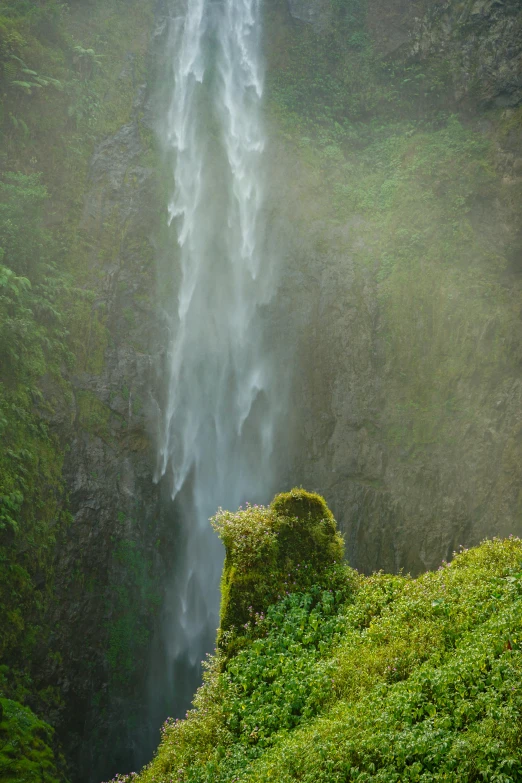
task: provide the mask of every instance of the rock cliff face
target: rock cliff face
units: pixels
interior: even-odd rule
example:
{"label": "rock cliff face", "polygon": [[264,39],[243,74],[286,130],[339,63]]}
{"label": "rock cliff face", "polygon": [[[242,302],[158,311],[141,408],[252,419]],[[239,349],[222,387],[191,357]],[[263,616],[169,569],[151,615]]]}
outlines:
{"label": "rock cliff face", "polygon": [[148,130],[137,117],[144,109],[144,87],[139,87],[133,118],[113,136],[102,141],[91,160],[80,232],[91,243],[90,267],[100,275],[91,316],[102,334],[85,333],[87,359],[83,368],[71,378],[74,394],[67,428],[60,426],[60,435],[70,448],[64,470],[73,519],[59,553],[55,622],[65,654],[54,675],[67,704],[64,720],[69,755],[82,780],[98,781],[112,769],[141,761],[142,736],[131,729],[133,713],[142,719],[146,711],[145,674],[148,646],[162,594],[162,578],[165,574],[165,522],[159,490],[153,483],[154,449],[150,433],[153,411],[152,394],[157,368],[158,325],[154,308],[155,279],[151,227],[155,220],[154,170],[144,162],[148,148],[139,135]]}
{"label": "rock cliff face", "polygon": [[[156,257],[157,227],[163,211],[158,196],[158,165],[154,141],[155,109],[153,105],[154,28],[140,30],[142,59],[146,57],[147,69],[138,69],[133,52],[129,51],[114,88],[127,91],[131,102],[123,125],[96,144],[85,178],[80,219],[74,230],[86,300],[79,319],[75,368],[64,379],[63,388],[49,381],[46,395],[54,404],[50,424],[66,452],[63,472],[72,520],[57,548],[55,568],[55,599],[50,622],[54,628],[53,644],[58,653],[41,677],[60,691],[63,707],[52,717],[68,760],[73,780],[97,783],[118,771],[137,768],[147,761],[157,738],[157,724],[151,732],[149,748],[146,722],[149,711],[147,677],[151,643],[171,569],[174,530],[161,489],[153,481],[155,458],[154,429],[162,337],[156,302]],[[155,24],[161,28],[161,7]]]}
{"label": "rock cliff face", "polygon": [[[300,439],[292,480],[322,491],[345,532],[350,562],[358,568],[419,571],[436,565],[461,545],[475,544],[485,536],[521,534],[522,423],[521,311],[521,247],[518,229],[522,163],[520,114],[522,14],[518,3],[472,2],[413,3],[368,1],[363,17],[353,15],[342,39],[359,50],[350,61],[336,55],[333,29],[341,23],[339,7],[322,30],[304,23],[284,36],[285,14],[298,18],[294,6],[272,3],[269,24],[280,25],[269,61],[276,89],[273,169],[280,194],[273,229],[283,240],[288,263],[284,292],[291,303],[294,355],[296,428]],[[335,105],[337,84],[346,87],[344,110],[353,123],[347,132],[332,130],[331,105],[317,119],[304,116],[292,97],[281,100],[293,63],[292,40],[300,38],[300,64],[319,74],[310,84],[309,99],[322,88],[320,68],[325,59],[336,81],[318,99]],[[358,70],[361,59],[369,63],[362,79],[378,73],[373,88],[378,100],[358,111],[361,73],[345,77],[348,67]],[[312,24],[323,11],[319,2],[298,17]],[[436,104],[453,117],[448,126],[442,115],[430,117],[429,107]],[[473,174],[461,168],[465,155],[476,156]],[[468,183],[455,199],[454,189],[466,179]],[[406,91],[415,83],[424,85],[406,97]],[[346,13],[362,4],[344,3]]]}
{"label": "rock cliff face", "polygon": [[[522,46],[522,26],[519,3],[515,0],[438,0],[431,2],[424,0],[395,0],[391,3],[380,0],[368,0],[366,7],[367,28],[378,51],[384,56],[400,54],[405,59],[415,57],[425,60],[432,56],[443,56],[451,67],[455,98],[459,100],[467,96],[476,101],[503,107],[520,105],[522,87],[520,53]],[[337,23],[343,6],[326,0],[287,0],[289,13],[292,19],[312,25],[318,32],[324,32]],[[349,12],[359,4],[346,2],[343,11]]]}
{"label": "rock cliff face", "polygon": [[459,1],[443,0],[433,3],[422,0],[412,3],[398,2],[386,3],[370,0],[368,7],[368,27],[379,51],[384,55],[398,54],[408,59],[415,58],[425,61],[432,57],[444,58],[450,67],[454,98],[459,101],[466,99],[475,105],[493,105],[499,107],[518,106],[522,98],[522,86],[520,53],[522,46],[522,24],[519,4],[514,0],[503,3],[493,0]]}

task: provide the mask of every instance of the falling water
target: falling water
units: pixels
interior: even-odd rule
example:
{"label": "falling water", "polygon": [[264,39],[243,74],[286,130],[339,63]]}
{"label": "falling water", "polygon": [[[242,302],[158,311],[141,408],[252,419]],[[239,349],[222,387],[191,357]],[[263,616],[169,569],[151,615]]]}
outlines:
{"label": "falling water", "polygon": [[168,481],[183,529],[170,603],[168,644],[176,699],[186,702],[198,684],[200,661],[213,646],[219,611],[219,583],[223,554],[207,520],[220,507],[236,508],[245,501],[267,501],[274,487],[273,440],[281,400],[275,390],[273,355],[266,341],[266,310],[274,289],[275,266],[272,253],[267,253],[263,223],[263,157],[265,141],[261,114],[263,75],[260,41],[260,0],[187,0],[186,5],[174,4],[170,20],[169,61],[171,65],[172,99],[162,132],[164,144],[174,163],[174,183],[169,205],[169,221],[175,234],[171,257],[172,276],[178,275],[178,294],[171,314],[172,338],[169,348],[168,397],[162,428],[157,477]]}

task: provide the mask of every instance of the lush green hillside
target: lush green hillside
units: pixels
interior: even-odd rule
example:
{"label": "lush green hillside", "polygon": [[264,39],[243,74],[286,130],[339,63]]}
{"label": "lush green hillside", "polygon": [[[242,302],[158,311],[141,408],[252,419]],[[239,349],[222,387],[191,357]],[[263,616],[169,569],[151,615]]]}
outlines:
{"label": "lush green hillside", "polygon": [[[231,573],[248,575],[250,585],[273,554],[282,566],[273,568],[274,584],[279,593],[262,606],[252,600],[249,617],[220,636],[219,652],[208,662],[205,682],[185,720],[166,722],[156,759],[135,779],[147,783],[216,783],[305,781],[309,783],[436,781],[514,783],[522,778],[522,541],[515,539],[486,541],[478,548],[457,552],[453,561],[416,579],[379,573],[366,577],[335,561],[323,535],[332,522],[328,511],[318,497],[294,490],[290,497],[297,502],[281,511],[280,498],[269,508],[248,508],[235,514],[220,514],[215,520],[228,548],[224,579],[234,583]],[[318,531],[306,559],[298,551],[303,529]],[[261,536],[266,550],[252,560],[252,541]],[[242,578],[238,577],[235,607],[242,607]],[[230,591],[223,604],[224,620],[230,616]]]}

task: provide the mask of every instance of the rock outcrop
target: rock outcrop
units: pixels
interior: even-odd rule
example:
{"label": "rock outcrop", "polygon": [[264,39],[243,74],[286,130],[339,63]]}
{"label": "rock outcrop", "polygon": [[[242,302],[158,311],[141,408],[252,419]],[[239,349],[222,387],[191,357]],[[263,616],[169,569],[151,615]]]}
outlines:
{"label": "rock outcrop", "polygon": [[455,99],[459,101],[466,100],[476,105],[503,107],[518,106],[522,99],[522,23],[519,3],[515,0],[500,2],[496,0],[443,0],[435,3],[418,0],[412,3],[369,0],[367,13],[368,27],[380,52],[386,56],[399,56],[409,60],[413,58],[425,62],[431,58],[446,62]]}

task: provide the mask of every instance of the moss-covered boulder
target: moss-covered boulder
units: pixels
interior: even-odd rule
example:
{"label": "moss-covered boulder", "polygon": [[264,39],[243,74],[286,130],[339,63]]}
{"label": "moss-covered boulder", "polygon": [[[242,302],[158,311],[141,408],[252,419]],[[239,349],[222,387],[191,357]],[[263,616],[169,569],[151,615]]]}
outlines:
{"label": "moss-covered boulder", "polygon": [[0,779],[6,783],[59,783],[65,779],[59,769],[59,765],[52,746],[54,731],[48,724],[38,719],[30,709],[12,700],[0,699]]}
{"label": "moss-covered boulder", "polygon": [[234,512],[220,510],[212,522],[227,549],[222,581],[221,623],[219,639],[221,647],[230,655],[238,639],[253,617],[263,615],[268,606],[284,595],[321,581],[321,576],[327,569],[344,558],[344,541],[337,529],[333,515],[322,497],[298,488],[278,495],[269,507],[249,505]]}

